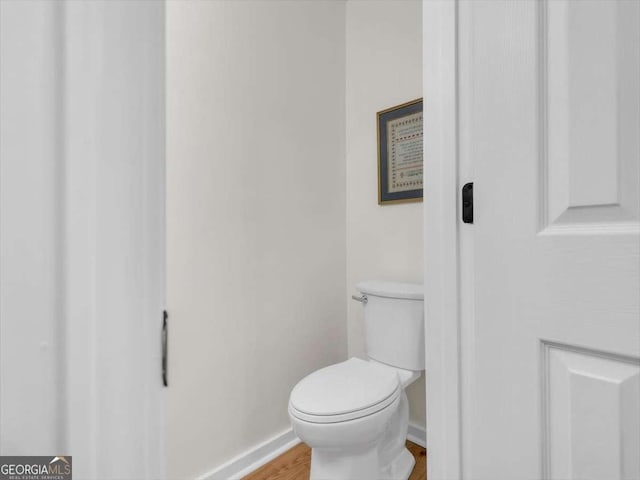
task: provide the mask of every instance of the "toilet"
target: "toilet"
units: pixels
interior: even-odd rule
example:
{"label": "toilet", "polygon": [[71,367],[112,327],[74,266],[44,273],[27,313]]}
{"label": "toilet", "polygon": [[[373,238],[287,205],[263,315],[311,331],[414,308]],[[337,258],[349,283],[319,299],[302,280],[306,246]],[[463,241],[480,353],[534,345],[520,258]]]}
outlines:
{"label": "toilet", "polygon": [[291,424],[296,435],[312,449],[310,480],[392,480],[407,480],[416,462],[405,446],[407,436],[409,415],[406,387],[415,381],[424,369],[424,305],[423,286],[418,284],[380,281],[366,281],[355,285],[361,296],[352,297],[361,302],[364,310],[365,341],[367,360],[353,358],[318,370],[299,381],[290,394],[288,409]]}

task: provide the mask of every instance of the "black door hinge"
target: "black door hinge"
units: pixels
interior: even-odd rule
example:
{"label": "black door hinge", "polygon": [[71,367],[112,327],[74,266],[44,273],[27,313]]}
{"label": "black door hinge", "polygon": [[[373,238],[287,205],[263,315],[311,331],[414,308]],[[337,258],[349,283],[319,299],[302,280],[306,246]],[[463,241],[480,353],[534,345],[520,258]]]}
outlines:
{"label": "black door hinge", "polygon": [[168,339],[168,314],[166,310],[163,311],[162,330],[161,336],[162,350],[162,363],[161,365],[163,386],[168,387],[167,371],[168,353],[167,347]]}
{"label": "black door hinge", "polygon": [[474,215],[473,186],[473,182],[465,184],[462,189],[462,221],[465,223],[473,224],[474,220]]}

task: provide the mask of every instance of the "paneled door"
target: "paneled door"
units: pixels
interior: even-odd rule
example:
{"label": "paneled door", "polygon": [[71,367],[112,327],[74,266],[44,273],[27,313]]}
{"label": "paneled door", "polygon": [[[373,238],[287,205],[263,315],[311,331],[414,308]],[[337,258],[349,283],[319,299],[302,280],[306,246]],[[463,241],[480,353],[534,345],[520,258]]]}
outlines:
{"label": "paneled door", "polygon": [[594,0],[489,1],[458,2],[458,142],[460,182],[474,181],[475,216],[473,225],[458,223],[460,233],[462,470],[464,478],[494,480],[538,479],[627,480],[640,478],[640,236],[640,1]]}

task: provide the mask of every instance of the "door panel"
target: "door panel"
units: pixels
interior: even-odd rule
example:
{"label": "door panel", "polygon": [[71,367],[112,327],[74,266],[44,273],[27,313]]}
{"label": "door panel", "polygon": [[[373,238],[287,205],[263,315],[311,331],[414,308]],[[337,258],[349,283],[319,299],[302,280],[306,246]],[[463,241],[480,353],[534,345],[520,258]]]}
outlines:
{"label": "door panel", "polygon": [[547,148],[541,152],[542,172],[543,228],[583,224],[600,224],[608,230],[621,224],[637,226],[639,211],[638,176],[640,113],[638,106],[638,95],[640,51],[640,3],[633,1],[604,1],[586,2],[564,1],[543,1],[539,8],[540,40],[541,118],[542,148]]}
{"label": "door panel", "polygon": [[543,349],[543,452],[545,460],[543,467],[551,478],[622,478],[627,479],[638,478],[640,458],[640,417],[638,410],[640,386],[640,367],[636,359],[617,356],[586,349],[576,349],[562,345],[544,344]]}
{"label": "door panel", "polygon": [[461,180],[474,179],[475,225],[460,225],[462,278],[463,472],[466,479],[627,479],[640,477],[638,461],[640,393],[639,169],[640,155],[640,1],[459,2],[459,139]]}

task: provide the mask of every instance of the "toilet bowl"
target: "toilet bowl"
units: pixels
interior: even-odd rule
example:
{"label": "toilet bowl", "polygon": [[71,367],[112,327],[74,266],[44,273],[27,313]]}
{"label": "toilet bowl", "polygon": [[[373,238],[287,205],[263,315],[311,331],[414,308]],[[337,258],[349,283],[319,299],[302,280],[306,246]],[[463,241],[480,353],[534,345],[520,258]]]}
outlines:
{"label": "toilet bowl", "polygon": [[344,362],[316,371],[299,382],[291,393],[289,404],[289,415],[293,429],[297,436],[312,448],[311,480],[326,480],[382,479],[407,480],[415,463],[413,456],[405,448],[408,425],[408,408],[405,387],[420,376],[415,372],[405,371],[370,360],[365,361],[355,357]]}
{"label": "toilet bowl", "polygon": [[405,388],[419,377],[424,364],[424,334],[422,285],[376,281],[361,283],[356,286],[363,296],[356,298],[364,305],[367,354],[368,360],[355,358],[317,370],[299,381],[292,391],[289,400],[288,411],[293,430],[300,439],[312,448],[310,480],[407,480],[416,462],[405,446],[408,428],[409,410]]}

